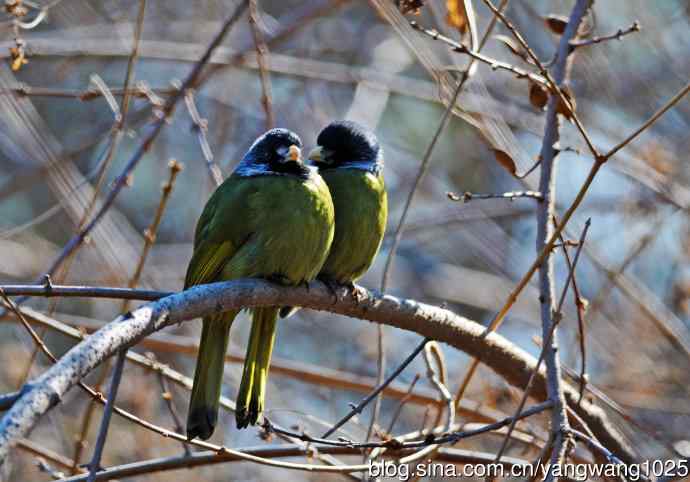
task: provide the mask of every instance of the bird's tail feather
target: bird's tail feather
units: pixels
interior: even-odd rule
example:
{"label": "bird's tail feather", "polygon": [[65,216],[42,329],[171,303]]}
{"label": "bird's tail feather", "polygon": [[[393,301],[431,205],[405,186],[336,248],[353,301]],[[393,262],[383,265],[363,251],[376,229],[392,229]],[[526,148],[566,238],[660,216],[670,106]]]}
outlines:
{"label": "bird's tail feather", "polygon": [[204,318],[202,332],[188,414],[187,423],[187,436],[190,440],[196,437],[205,440],[212,436],[217,420],[222,384],[225,356],[228,343],[230,328],[237,312],[228,312],[212,317]]}
{"label": "bird's tail feather", "polygon": [[263,411],[269,366],[276,335],[276,324],[279,312],[278,308],[258,308],[253,311],[253,320],[245,360],[242,378],[237,399],[236,421],[238,428],[243,428],[256,423],[259,416]]}

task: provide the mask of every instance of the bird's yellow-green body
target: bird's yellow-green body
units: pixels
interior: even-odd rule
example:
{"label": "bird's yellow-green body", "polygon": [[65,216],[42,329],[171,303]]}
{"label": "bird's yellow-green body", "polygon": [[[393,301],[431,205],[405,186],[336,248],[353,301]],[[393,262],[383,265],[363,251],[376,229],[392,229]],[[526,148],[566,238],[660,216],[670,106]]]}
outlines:
{"label": "bird's yellow-green body", "polygon": [[329,187],[335,208],[335,234],[329,255],[319,275],[341,284],[351,283],[358,280],[370,267],[378,252],[385,232],[387,216],[387,197],[382,174],[354,168],[338,168],[321,170],[322,176]]}
{"label": "bird's yellow-green body", "polygon": [[[197,225],[194,244],[194,253],[187,271],[185,287],[204,283],[248,277],[261,277],[290,286],[313,280],[325,262],[334,234],[334,209],[327,185],[319,175],[301,164],[288,168],[276,163],[270,170],[251,159],[217,189],[207,203]],[[202,334],[190,404],[187,426],[188,437],[209,438],[216,424],[229,329],[238,312],[227,313],[204,319]],[[276,331],[277,308],[260,308],[252,310],[253,321],[237,403],[236,421],[239,427],[255,423],[263,408],[267,374]],[[274,167],[285,172],[272,172]]]}

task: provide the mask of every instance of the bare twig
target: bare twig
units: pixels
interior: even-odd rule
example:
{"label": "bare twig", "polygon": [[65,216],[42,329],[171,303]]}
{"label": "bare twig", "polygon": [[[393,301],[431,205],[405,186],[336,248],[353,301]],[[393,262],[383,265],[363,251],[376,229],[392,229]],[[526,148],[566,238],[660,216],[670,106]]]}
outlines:
{"label": "bare twig", "polygon": [[[416,384],[420,379],[420,375],[416,374],[409,386],[407,394],[404,397],[400,399],[396,409],[395,409],[387,430],[387,434],[392,434],[395,425],[406,403],[408,403],[411,398],[414,388]],[[19,394],[17,391],[16,395],[18,398]]]}
{"label": "bare twig", "polygon": [[[570,62],[569,42],[576,36],[583,18],[591,4],[591,0],[578,0],[573,8],[569,20],[560,40],[553,72],[553,86],[559,91],[559,96],[550,96],[547,107],[546,124],[540,156],[541,164],[539,190],[544,196],[544,202],[537,207],[537,237],[536,252],[541,252],[551,235],[552,227],[551,220],[555,212],[556,201],[555,174],[558,152],[555,147],[560,140],[558,112],[559,103],[568,74]],[[549,400],[554,402],[551,420],[551,429],[553,433],[553,445],[551,459],[552,466],[560,464],[564,461],[566,446],[566,432],[569,428],[566,410],[566,403],[562,387],[563,383],[557,349],[557,326],[560,319],[560,311],[565,295],[565,289],[557,308],[555,309],[553,259],[549,250],[539,268],[539,279],[543,344],[542,355],[547,373],[547,389]],[[551,469],[545,478],[547,482],[556,479]],[[566,289],[572,277],[572,271],[566,283]],[[583,234],[583,239],[587,231],[588,223]]]}
{"label": "bare twig", "polygon": [[684,87],[661,108],[656,112],[645,122],[637,129],[605,154],[601,162],[604,162],[613,156],[620,150],[629,144],[643,132],[656,122],[660,117],[673,107],[690,92],[690,81]]}
{"label": "bare twig", "polygon": [[259,25],[259,18],[260,14],[258,4],[258,0],[249,0],[249,22],[257,54],[262,91],[261,101],[266,117],[266,129],[272,129],[275,125],[275,119],[272,104],[272,94],[271,83],[268,68],[268,49]]}
{"label": "bare twig", "polygon": [[[537,373],[544,359],[547,347],[555,331],[556,326],[560,320],[560,311],[565,295],[570,284],[574,277],[575,268],[586,237],[587,232],[590,225],[588,221],[583,231],[579,243],[574,262],[569,269],[569,273],[563,289],[560,303],[558,309],[554,312],[559,314],[555,319],[545,340],[536,366],[530,377],[529,381],[523,390],[523,394],[517,408],[516,413],[520,413],[523,409],[529,395]],[[498,463],[506,449],[512,433],[517,423],[511,423],[502,444],[497,453],[495,461]],[[552,433],[550,437],[552,445],[555,443],[557,433]]]}
{"label": "bare twig", "polygon": [[578,40],[572,40],[570,43],[570,49],[573,50],[582,47],[600,43],[605,41],[614,40],[621,40],[622,37],[635,32],[639,32],[641,28],[639,22],[635,21],[632,25],[625,29],[618,29],[615,33],[602,36],[596,36],[588,39]]}
{"label": "bare twig", "polygon": [[196,132],[202,152],[204,156],[208,171],[212,181],[217,187],[224,181],[220,167],[216,161],[207,138],[208,127],[208,123],[207,119],[201,117],[197,108],[194,96],[194,91],[190,88],[185,94],[185,102],[189,113],[193,123],[193,127]]}
{"label": "bare twig", "polygon": [[539,192],[531,191],[515,191],[513,192],[508,192],[496,194],[486,194],[466,192],[460,196],[452,192],[447,192],[447,197],[452,201],[467,203],[468,202],[475,199],[505,199],[512,200],[520,198],[529,198],[534,199],[540,202],[544,199],[543,195]]}
{"label": "bare twig", "polygon": [[[184,431],[182,423],[175,406],[172,393],[169,388],[166,376],[161,369],[157,374],[162,393],[162,397],[164,400],[173,421],[175,431],[180,433]],[[190,455],[190,450],[187,444],[182,443],[182,447],[186,455]]]}
{"label": "bare twig", "polygon": [[[73,465],[73,461],[68,458],[61,455],[38,444],[37,443],[27,439],[22,439],[17,443],[17,448],[21,450],[34,455],[38,457],[49,461],[53,464],[69,470]],[[80,468],[77,472],[81,473],[85,472],[85,470]]]}
{"label": "bare twig", "polygon": [[[575,272],[575,266],[576,262],[571,261],[566,242],[561,233],[560,237],[564,256],[570,273],[572,273],[572,281],[574,301],[577,311],[578,325],[579,343],[581,359],[579,394],[579,401],[581,401],[584,394],[587,381],[586,368],[586,325],[584,320],[586,308],[584,300],[580,293]],[[553,220],[555,227],[557,224],[557,220],[554,216]],[[580,246],[578,243],[578,255],[580,252]]]}
{"label": "bare twig", "polygon": [[335,432],[354,416],[358,414],[394,380],[414,359],[424,348],[424,347],[430,340],[426,337],[405,360],[378,386],[366,397],[359,402],[348,414],[343,417],[324,433],[322,438],[326,439]]}
{"label": "bare twig", "polygon": [[553,405],[549,400],[528,408],[516,415],[472,430],[443,433],[436,435],[432,433],[420,440],[406,441],[401,441],[396,438],[378,442],[356,442],[340,437],[338,441],[321,438],[316,438],[304,433],[299,433],[275,427],[266,419],[264,427],[267,431],[281,434],[307,442],[333,446],[366,449],[384,448],[396,450],[407,449],[418,449],[440,444],[453,444],[461,440],[497,430],[506,426],[517,420],[525,419],[551,408]]}
{"label": "bare twig", "polygon": [[[175,456],[141,461],[105,469],[96,476],[96,480],[109,480],[120,479],[159,472],[176,470],[246,460],[242,457],[232,453],[212,451],[205,451],[191,454],[187,456]],[[285,457],[307,456],[311,455],[310,449],[296,444],[283,444],[244,448],[238,449],[238,453],[257,456],[265,459]],[[439,459],[447,463],[488,464],[492,461],[491,455],[479,452],[442,448],[439,454]],[[346,447],[329,447],[325,446],[317,448],[321,454],[344,455],[356,455],[360,453],[360,449],[353,449]],[[526,464],[526,460],[511,458],[503,461],[507,467]],[[76,476],[64,480],[64,482],[83,482],[87,479],[83,476]],[[364,465],[360,470],[366,472],[368,466]]]}
{"label": "bare twig", "polygon": [[[168,201],[173,189],[176,177],[182,169],[182,165],[173,158],[168,164],[170,172],[168,181],[164,183],[161,189],[161,197],[153,219],[150,225],[144,232],[144,244],[138,261],[134,273],[130,279],[128,285],[129,288],[135,288],[139,283],[143,268],[150,250],[154,243],[159,226]],[[129,300],[124,300],[122,306],[122,311],[127,311],[129,304]]]}
{"label": "bare twig", "polygon": [[548,81],[543,77],[538,74],[520,68],[508,63],[494,59],[471,49],[461,43],[443,35],[435,29],[429,29],[422,26],[417,21],[411,21],[409,26],[435,40],[442,42],[450,47],[453,52],[465,54],[474,60],[487,64],[494,70],[504,70],[512,73],[519,79],[528,79],[541,85],[547,85]]}
{"label": "bare twig", "polygon": [[100,462],[104,447],[113,411],[114,405],[123,371],[126,358],[127,349],[123,348],[118,353],[116,363],[112,375],[111,382],[108,393],[108,398],[104,410],[97,438],[93,456],[89,465],[89,473],[87,482],[94,482],[96,472],[100,470]]}
{"label": "bare twig", "polygon": [[60,285],[52,284],[0,285],[6,296],[35,297],[73,297],[114,299],[153,301],[172,294],[174,292],[113,287],[101,287],[66,285]]}

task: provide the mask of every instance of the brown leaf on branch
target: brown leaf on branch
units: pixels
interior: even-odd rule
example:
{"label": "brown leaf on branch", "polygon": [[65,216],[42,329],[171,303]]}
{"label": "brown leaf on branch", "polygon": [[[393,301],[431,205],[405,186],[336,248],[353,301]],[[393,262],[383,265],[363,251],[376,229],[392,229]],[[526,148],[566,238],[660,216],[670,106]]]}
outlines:
{"label": "brown leaf on branch", "polygon": [[447,18],[447,22],[452,26],[458,29],[462,34],[466,33],[469,27],[468,13],[467,12],[463,0],[448,0],[446,1],[448,11]]}
{"label": "brown leaf on branch", "polygon": [[516,176],[517,170],[516,165],[513,159],[505,152],[499,149],[492,149],[497,162],[514,176]]}
{"label": "brown leaf on branch", "polygon": [[557,107],[557,113],[562,114],[567,120],[572,120],[573,114],[577,109],[576,101],[574,95],[572,91],[567,85],[562,88],[563,97],[569,102],[570,106],[566,103],[560,97]]}
{"label": "brown leaf on branch", "polygon": [[403,15],[410,14],[418,15],[421,9],[424,5],[424,0],[396,0],[396,5],[400,11]]}
{"label": "brown leaf on branch", "polygon": [[531,105],[542,112],[548,101],[548,93],[546,89],[541,85],[534,82],[530,82],[529,97]]}
{"label": "brown leaf on branch", "polygon": [[568,18],[561,15],[551,14],[544,17],[544,22],[548,29],[553,33],[557,35],[561,35],[563,34],[568,23]]}

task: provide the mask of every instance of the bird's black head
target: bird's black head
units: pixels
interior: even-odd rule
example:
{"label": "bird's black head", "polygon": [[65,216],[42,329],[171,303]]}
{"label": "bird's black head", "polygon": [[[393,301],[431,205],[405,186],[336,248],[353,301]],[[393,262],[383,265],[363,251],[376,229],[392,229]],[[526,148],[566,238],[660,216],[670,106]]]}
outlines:
{"label": "bird's black head", "polygon": [[287,129],[275,127],[256,139],[236,169],[236,173],[242,176],[247,176],[271,174],[290,174],[302,177],[308,176],[310,171],[308,167],[304,165],[301,154],[302,142],[298,135]]}
{"label": "bird's black head", "polygon": [[349,121],[335,121],[326,126],[320,133],[317,139],[318,147],[311,152],[309,158],[320,170],[339,168],[358,168],[377,173],[383,168],[383,159],[382,150],[374,134],[362,125]]}

